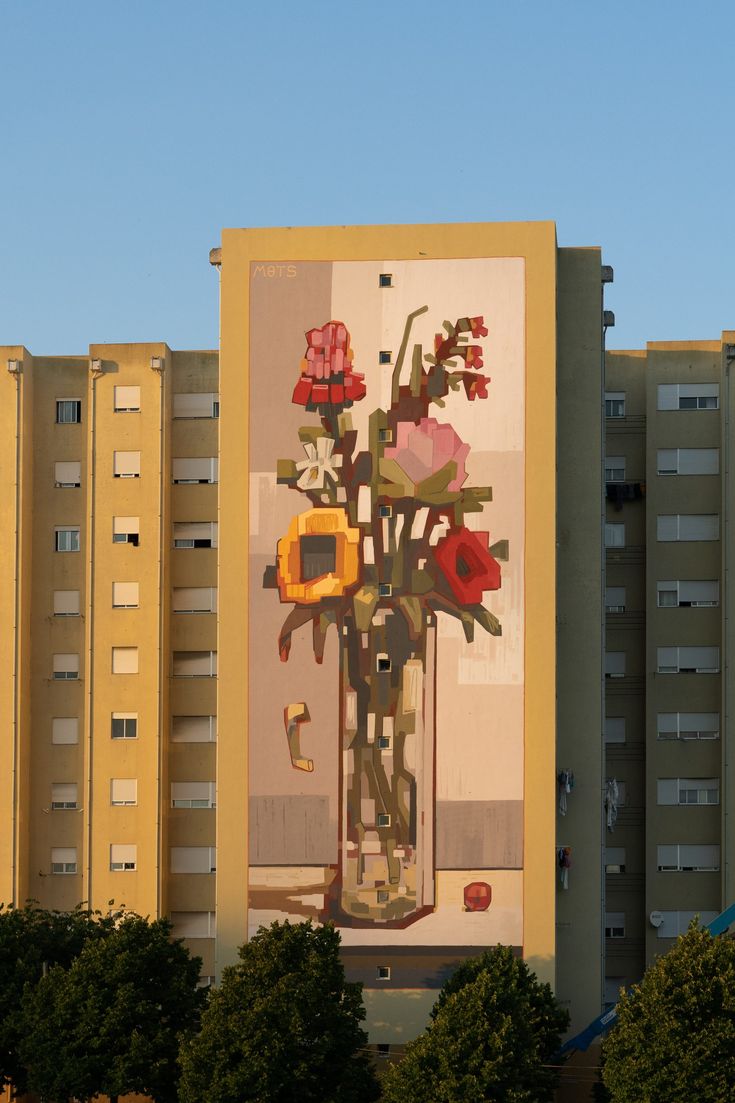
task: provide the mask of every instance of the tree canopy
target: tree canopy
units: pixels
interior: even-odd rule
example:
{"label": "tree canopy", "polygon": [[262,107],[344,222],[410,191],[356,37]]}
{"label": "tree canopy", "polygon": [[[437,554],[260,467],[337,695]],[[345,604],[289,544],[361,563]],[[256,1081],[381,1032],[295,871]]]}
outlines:
{"label": "tree canopy", "polygon": [[603,1080],[613,1103],[720,1103],[735,1097],[735,941],[722,937],[713,938],[706,930],[699,928],[695,919],[669,952],[657,959],[647,970],[641,982],[624,993],[618,1004],[618,1022],[603,1045]]}
{"label": "tree canopy", "polygon": [[181,1103],[244,1103],[251,1100],[267,1103],[367,1103],[380,1097],[379,1088],[366,1047],[367,1035],[359,1026],[364,1017],[360,985],[346,982],[339,954],[339,935],[332,925],[314,926],[311,922],[274,924],[261,930],[239,950],[239,963],[224,970],[221,986],[213,992],[202,1018],[201,1031],[182,1048]]}
{"label": "tree canopy", "polygon": [[544,1103],[553,1099],[556,1073],[546,1066],[561,1044],[561,1034],[568,1026],[568,1015],[555,1000],[549,985],[540,983],[522,960],[514,956],[510,948],[499,946],[460,966],[443,988],[432,1013],[432,1021],[426,1031],[407,1046],[403,1060],[387,1071],[383,1098],[386,1103],[453,1103],[457,1100],[494,1100],[505,1103]]}
{"label": "tree canopy", "polygon": [[204,994],[198,987],[200,959],[192,958],[181,942],[170,940],[171,924],[163,918],[152,922],[130,913],[118,920],[103,938],[88,940],[67,969],[55,964],[35,985],[26,987],[18,1018],[22,1035],[18,1054],[26,1069],[29,1089],[45,1100],[65,1101],[72,1097],[83,1103],[102,1093],[115,1100],[118,1096],[135,1092],[149,1096],[158,1103],[174,1103],[177,1099],[179,1039],[195,1028]]}
{"label": "tree canopy", "polygon": [[106,936],[114,926],[114,920],[80,907],[71,912],[46,911],[33,902],[29,902],[22,908],[0,906],[0,1088],[6,1083],[12,1083],[17,1094],[21,1094],[26,1088],[25,1070],[19,1056],[21,1032],[18,1013],[25,986],[35,986],[41,978],[45,969],[56,964],[66,969],[88,941]]}

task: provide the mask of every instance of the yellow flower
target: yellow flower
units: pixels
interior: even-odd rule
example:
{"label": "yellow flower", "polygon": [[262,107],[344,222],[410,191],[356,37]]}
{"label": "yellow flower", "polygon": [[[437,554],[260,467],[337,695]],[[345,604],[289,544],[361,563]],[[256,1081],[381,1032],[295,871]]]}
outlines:
{"label": "yellow flower", "polygon": [[313,605],[324,598],[339,597],[360,581],[360,530],[350,526],[346,511],[338,506],[312,509],[293,517],[287,534],[278,541],[277,578],[281,600]]}

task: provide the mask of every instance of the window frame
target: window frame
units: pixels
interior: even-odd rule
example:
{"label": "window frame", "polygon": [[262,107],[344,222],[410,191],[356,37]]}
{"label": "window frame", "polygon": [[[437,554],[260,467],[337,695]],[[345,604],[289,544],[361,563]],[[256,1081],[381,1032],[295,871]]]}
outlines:
{"label": "window frame", "polygon": [[[55,399],[56,407],[55,424],[63,425],[74,424],[81,424],[82,416],[81,406],[83,400],[74,398]],[[76,408],[74,412],[78,415],[70,419],[64,418],[60,418],[60,407],[73,404]]]}

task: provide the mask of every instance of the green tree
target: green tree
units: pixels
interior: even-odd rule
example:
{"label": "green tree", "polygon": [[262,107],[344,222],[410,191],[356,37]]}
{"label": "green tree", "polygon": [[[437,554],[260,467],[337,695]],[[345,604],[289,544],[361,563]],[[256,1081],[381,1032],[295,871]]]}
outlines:
{"label": "green tree", "polygon": [[425,1032],[407,1046],[403,1060],[387,1071],[383,1098],[386,1103],[452,1103],[459,1100],[493,1100],[505,1103],[545,1103],[552,1100],[557,1076],[547,1065],[561,1043],[561,1034],[568,1025],[568,1015],[555,1000],[549,985],[540,983],[522,960],[514,956],[510,948],[499,946],[460,966],[443,988],[432,1013],[432,1021]]}
{"label": "green tree", "polygon": [[240,963],[225,970],[220,989],[213,991],[202,1019],[201,1032],[182,1047],[181,1103],[244,1103],[293,1103],[366,1103],[380,1096],[371,1060],[365,1049],[367,1037],[359,1025],[364,1017],[360,985],[346,982],[339,954],[340,936],[331,924],[315,927],[310,923],[275,923],[259,932],[239,950]]}
{"label": "green tree", "polygon": [[108,1095],[113,1102],[121,1095],[137,1092],[161,1103],[173,1103],[177,1098],[179,1038],[196,1028],[204,993],[197,988],[200,959],[191,957],[180,940],[170,940],[171,925],[165,918],[151,922],[134,914],[124,915],[105,938],[88,941],[67,969],[55,965],[35,986],[26,987],[18,1019],[22,1031],[20,1057],[27,1070],[29,1088],[44,1100],[62,1103],[72,1097],[84,1103],[99,1094]]}
{"label": "green tree", "polygon": [[657,959],[646,972],[642,981],[620,996],[617,1024],[603,1045],[603,1080],[614,1103],[719,1103],[735,1098],[735,941],[722,937],[714,938],[695,921],[669,952]]}
{"label": "green tree", "polygon": [[81,908],[65,913],[42,909],[33,901],[20,908],[0,906],[0,1089],[6,1084],[12,1084],[16,1094],[23,1094],[27,1087],[25,1071],[19,1055],[21,1031],[18,1016],[18,1009],[26,986],[36,986],[46,969],[54,965],[67,968],[89,940],[105,937],[114,926],[114,920]]}

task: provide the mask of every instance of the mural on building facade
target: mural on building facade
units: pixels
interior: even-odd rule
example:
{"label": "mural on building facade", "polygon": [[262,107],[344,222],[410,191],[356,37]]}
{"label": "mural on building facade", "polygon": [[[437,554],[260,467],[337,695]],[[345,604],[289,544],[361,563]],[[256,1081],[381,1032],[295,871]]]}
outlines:
{"label": "mural on building facade", "polygon": [[[251,545],[262,565],[250,584],[264,595],[251,641],[269,675],[251,691],[251,923],[305,915],[334,920],[357,943],[380,931],[397,939],[425,928],[424,942],[522,941],[522,614],[522,432],[508,449],[508,390],[523,402],[523,373],[495,399],[495,368],[515,376],[522,351],[522,295],[515,305],[513,342],[504,337],[488,355],[495,327],[493,306],[442,323],[441,280],[398,324],[382,316],[366,348],[369,319],[358,317],[361,345],[347,309],[336,315],[334,287],[328,305],[322,295],[286,293],[278,311],[279,288],[268,287],[268,317],[275,312],[307,347],[287,365],[285,349],[271,343],[269,419],[284,402],[283,420],[293,431],[290,459],[272,450],[286,441],[286,425],[274,426],[270,442],[257,404],[259,348],[265,351],[267,326],[252,302],[251,399]],[[493,746],[499,778],[474,780],[466,766],[477,744],[476,770],[493,762]],[[332,265],[293,265],[297,277],[317,283]],[[475,473],[495,465],[506,485],[476,485]],[[513,495],[520,496],[520,522],[508,540]],[[465,931],[449,930],[455,912],[467,917]],[[493,434],[502,438],[496,457],[512,456],[521,465],[495,459]],[[497,799],[475,799],[489,783]],[[517,636],[507,646],[506,613]],[[506,502],[496,518],[497,492]],[[271,668],[270,648],[281,670]]]}
{"label": "mural on building facade", "polygon": [[[298,430],[307,459],[278,461],[278,481],[304,494],[313,507],[296,515],[278,545],[276,566],[266,571],[264,585],[278,589],[282,603],[294,603],[277,639],[281,661],[288,661],[293,630],[310,623],[315,661],[322,663],[327,632],[334,626],[339,639],[340,861],[327,901],[328,913],[340,924],[411,922],[434,904],[434,741],[436,678],[435,622],[438,613],[458,618],[470,643],[477,625],[498,637],[501,622],[482,604],[484,593],[501,587],[500,558],[507,558],[507,540],[490,544],[490,532],[472,532],[464,526],[466,512],[479,512],[492,496],[491,487],[467,487],[465,463],[470,450],[451,425],[428,415],[455,390],[471,401],[487,398],[489,378],[483,374],[482,345],[468,342],[488,335],[483,316],[461,318],[435,335],[433,353],[424,353],[420,343],[413,345],[408,382],[401,382],[414,319],[429,310],[425,305],[408,316],[393,372],[390,407],[370,413],[369,450],[356,451],[357,437],[347,410],[366,395],[364,376],[354,371],[349,330],[338,320],[306,332],[307,349],[291,401],[320,416],[319,423]],[[298,728],[309,717],[307,701],[287,704],[283,716],[293,768],[312,771],[314,762],[301,754]],[[474,895],[470,907],[488,907],[484,897]]]}

